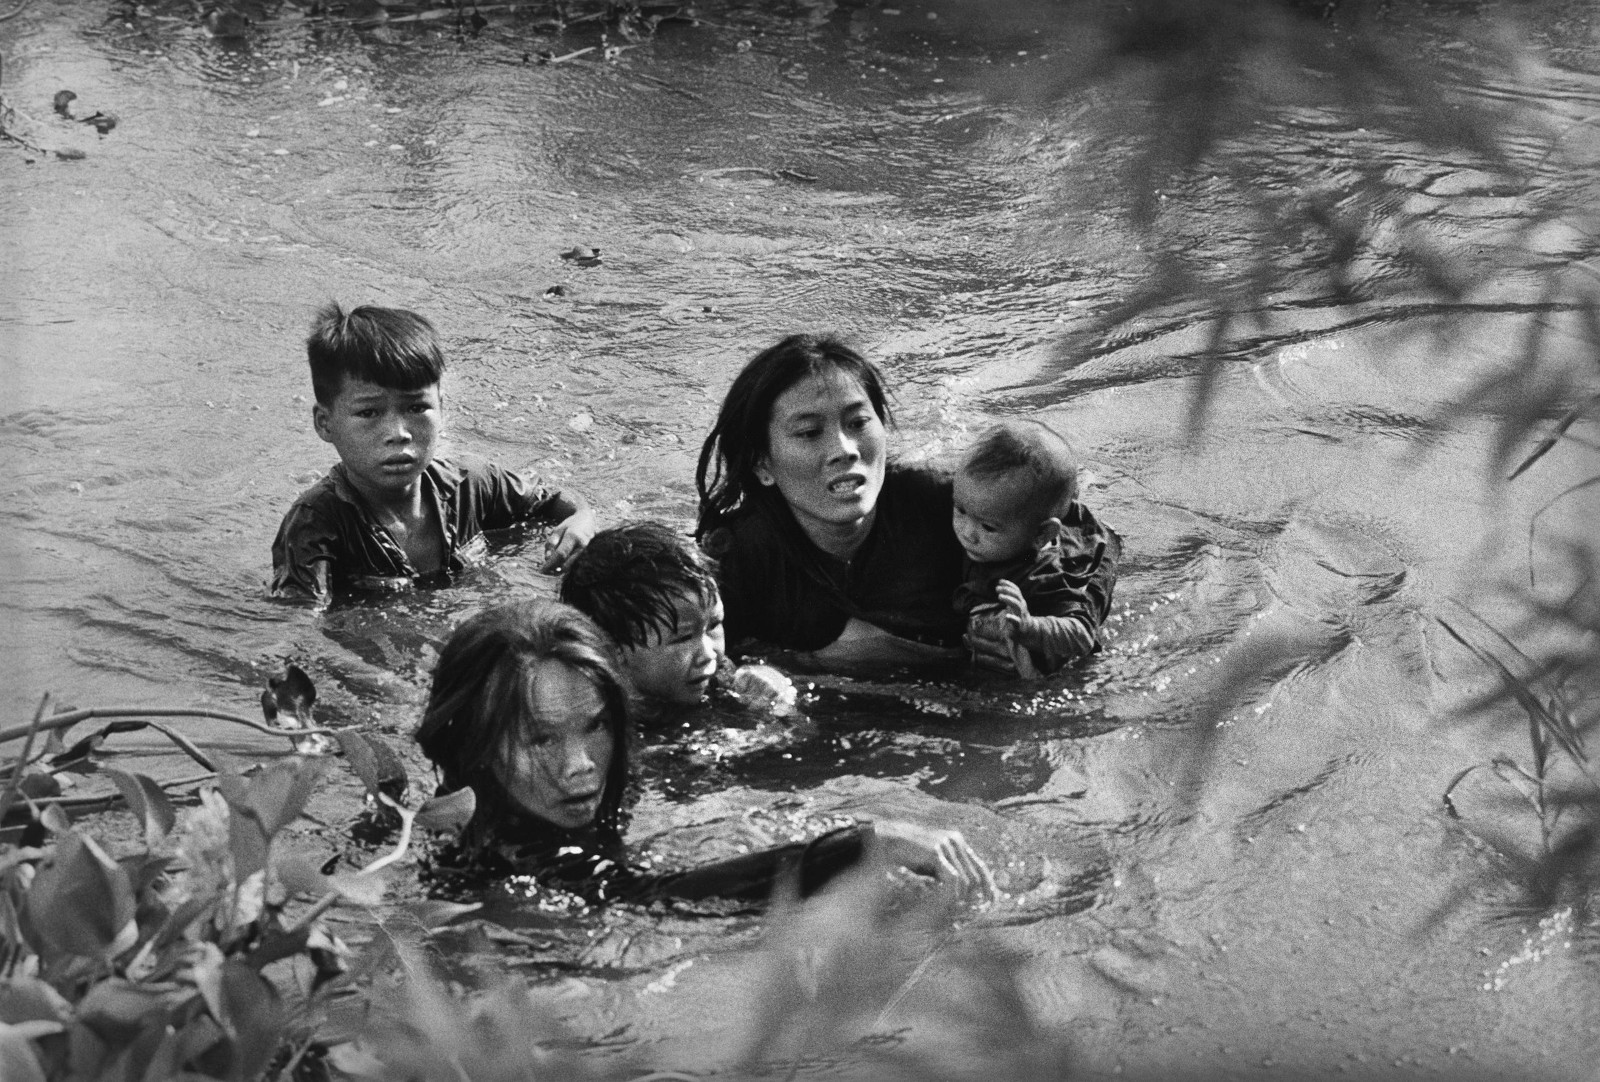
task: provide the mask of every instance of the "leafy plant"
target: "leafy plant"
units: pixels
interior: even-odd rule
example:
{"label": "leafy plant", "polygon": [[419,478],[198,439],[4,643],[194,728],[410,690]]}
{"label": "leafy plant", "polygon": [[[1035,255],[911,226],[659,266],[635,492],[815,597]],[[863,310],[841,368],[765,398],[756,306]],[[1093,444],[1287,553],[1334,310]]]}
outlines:
{"label": "leafy plant", "polygon": [[[101,768],[141,827],[142,845],[120,858],[67,821],[58,801],[38,801],[24,792],[25,768],[38,730],[65,727],[42,706],[12,767],[0,809],[20,799],[35,812],[36,845],[0,844],[0,1062],[8,1082],[74,1078],[163,1079],[181,1076],[240,1080],[291,1074],[313,1048],[316,1032],[332,1002],[349,992],[393,947],[386,938],[355,955],[319,921],[335,903],[374,907],[384,900],[387,869],[405,855],[416,823],[432,829],[456,830],[473,811],[470,790],[406,809],[384,790],[375,738],[340,732],[363,783],[401,819],[402,831],[394,850],[353,873],[336,873],[283,838],[324,776],[327,760],[298,755],[256,768],[194,748],[191,754],[218,769],[216,781],[181,818],[161,786],[142,774]],[[408,915],[415,926],[439,924],[470,907],[423,905]],[[84,764],[103,732],[55,758]],[[76,711],[77,721],[108,712]],[[317,899],[297,907],[297,895]]]}

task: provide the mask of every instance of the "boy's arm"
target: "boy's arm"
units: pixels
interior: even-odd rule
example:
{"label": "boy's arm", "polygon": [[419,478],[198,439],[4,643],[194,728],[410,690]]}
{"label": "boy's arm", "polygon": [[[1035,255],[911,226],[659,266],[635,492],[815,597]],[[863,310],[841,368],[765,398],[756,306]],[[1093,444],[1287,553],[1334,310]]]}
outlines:
{"label": "boy's arm", "polygon": [[547,573],[560,571],[568,560],[584,548],[596,531],[595,518],[585,499],[577,493],[543,487],[521,473],[490,465],[494,482],[492,499],[485,508],[481,529],[499,529],[524,521],[534,521],[551,527],[548,555],[540,570]]}
{"label": "boy's arm", "polygon": [[272,597],[310,599],[324,604],[331,596],[331,574],[338,546],[337,534],[308,507],[298,504],[285,516],[272,546],[273,574],[270,592]]}
{"label": "boy's arm", "polygon": [[551,530],[547,557],[540,570],[545,573],[561,572],[569,560],[585,548],[596,532],[595,514],[581,495],[558,491],[552,494],[547,504],[551,514],[560,517]]}

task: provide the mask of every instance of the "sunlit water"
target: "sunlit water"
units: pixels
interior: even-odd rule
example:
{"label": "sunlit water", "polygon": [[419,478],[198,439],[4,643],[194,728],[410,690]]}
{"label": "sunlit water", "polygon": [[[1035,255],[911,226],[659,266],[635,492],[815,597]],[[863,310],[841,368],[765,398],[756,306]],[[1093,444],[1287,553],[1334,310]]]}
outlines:
{"label": "sunlit water", "polygon": [[[333,459],[312,432],[302,340],[314,308],[329,299],[408,306],[429,315],[448,337],[450,443],[585,492],[608,524],[641,515],[691,522],[693,459],[724,387],[752,352],[793,329],[841,331],[881,363],[897,393],[898,454],[938,460],[991,418],[1025,411],[1059,424],[1084,452],[1087,500],[1128,542],[1107,651],[1084,669],[1037,687],[991,679],[802,675],[804,717],[761,725],[712,713],[648,739],[633,834],[666,864],[810,832],[839,815],[901,815],[961,828],[995,867],[1008,897],[980,919],[1024,955],[1027,998],[1100,1069],[1192,1067],[1581,1073],[1595,1050],[1592,937],[1511,966],[1536,930],[1473,821],[1532,838],[1531,820],[1485,781],[1460,793],[1465,820],[1447,818],[1439,794],[1462,768],[1517,749],[1515,727],[1452,726],[1443,709],[1487,685],[1431,618],[1518,565],[1529,515],[1578,475],[1564,458],[1508,490],[1481,483],[1491,418],[1435,419],[1440,403],[1517,350],[1519,286],[1455,314],[1449,351],[1407,335],[1428,313],[1353,314],[1283,282],[1296,331],[1227,367],[1206,435],[1190,442],[1183,427],[1203,332],[1180,316],[1069,368],[1053,345],[1133,282],[1120,235],[1105,225],[1052,248],[1053,167],[1073,157],[1070,110],[1035,116],[1012,93],[1057,50],[1038,11],[980,17],[956,4],[707,11],[603,62],[596,53],[552,66],[528,58],[600,44],[592,27],[553,37],[530,16],[501,15],[477,38],[399,25],[371,33],[267,3],[243,45],[213,40],[186,4],[37,3],[2,34],[6,95],[50,146],[83,148],[86,160],[26,163],[19,148],[0,148],[0,322],[5,369],[4,717],[23,721],[47,689],[67,704],[209,704],[249,714],[264,677],[294,659],[318,681],[324,719],[404,736],[416,719],[437,644],[460,617],[498,599],[551,593],[529,536],[450,588],[316,613],[265,599],[269,541],[285,508]],[[554,915],[530,903],[500,940],[478,925],[457,945],[538,975],[577,972],[597,1045],[655,1040],[664,1065],[694,1065],[702,1036],[744,996],[726,961],[757,941],[759,920],[630,913]],[[1396,150],[1396,168],[1422,197],[1479,192],[1440,221],[1455,236],[1526,211],[1467,169]],[[1312,122],[1261,148],[1269,184],[1341,164],[1356,134]],[[1600,83],[1568,72],[1545,89],[1552,112],[1575,123],[1592,114]],[[105,138],[50,114],[60,88],[122,120]],[[169,776],[192,770],[161,746],[120,737],[138,767]],[[207,745],[260,754],[278,748],[226,729],[197,729]],[[1545,27],[1573,62],[1595,57],[1564,30],[1580,13]],[[600,249],[601,265],[582,268],[560,257],[575,244]],[[1240,207],[1209,208],[1222,230]]]}

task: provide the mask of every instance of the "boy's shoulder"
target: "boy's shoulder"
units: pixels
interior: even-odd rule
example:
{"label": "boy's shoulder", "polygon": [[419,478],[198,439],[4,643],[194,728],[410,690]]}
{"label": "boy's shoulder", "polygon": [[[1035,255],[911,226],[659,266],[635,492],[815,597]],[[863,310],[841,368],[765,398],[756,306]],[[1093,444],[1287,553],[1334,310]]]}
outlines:
{"label": "boy's shoulder", "polygon": [[345,475],[342,464],[335,464],[321,477],[300,493],[292,503],[285,517],[285,525],[292,519],[303,517],[308,514],[329,513],[342,506],[347,505],[360,511],[361,501]]}
{"label": "boy's shoulder", "polygon": [[526,485],[533,482],[531,475],[523,471],[505,467],[475,454],[452,451],[448,454],[435,456],[427,470],[437,484],[450,487],[485,484],[492,485],[512,480]]}

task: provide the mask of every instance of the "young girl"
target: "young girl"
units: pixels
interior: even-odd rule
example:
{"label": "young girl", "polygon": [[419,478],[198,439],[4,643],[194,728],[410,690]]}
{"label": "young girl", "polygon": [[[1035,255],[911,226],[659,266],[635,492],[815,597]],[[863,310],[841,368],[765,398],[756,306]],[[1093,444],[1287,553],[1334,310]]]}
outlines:
{"label": "young girl", "polygon": [[907,868],[992,897],[995,889],[988,869],[959,834],[888,821],[842,828],[812,839],[676,872],[658,873],[631,866],[625,861],[623,796],[629,780],[627,741],[630,697],[612,645],[589,618],[563,603],[536,600],[498,606],[473,617],[454,631],[439,658],[429,703],[415,738],[441,774],[441,793],[470,786],[477,796],[476,812],[463,833],[460,850],[470,864],[491,875],[527,874],[590,899],[646,903],[663,898],[765,901],[777,879],[796,873],[802,896],[864,858]]}

